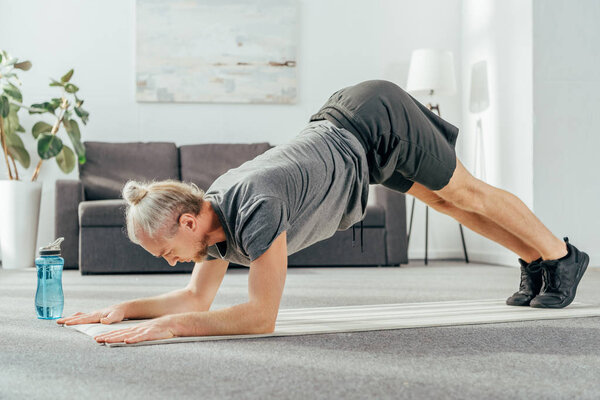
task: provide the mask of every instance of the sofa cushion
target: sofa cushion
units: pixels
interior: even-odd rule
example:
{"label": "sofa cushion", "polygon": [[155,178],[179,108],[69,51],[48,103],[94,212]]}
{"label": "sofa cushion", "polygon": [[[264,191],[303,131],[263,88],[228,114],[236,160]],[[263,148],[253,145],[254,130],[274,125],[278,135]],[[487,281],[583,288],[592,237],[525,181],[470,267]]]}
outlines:
{"label": "sofa cushion", "polygon": [[179,179],[178,158],[178,151],[174,143],[160,142],[144,143],[140,142],[120,143],[96,142],[85,142],[87,162],[79,166],[79,177],[83,183],[86,200],[116,199],[121,197],[121,189],[128,179],[143,180]]}
{"label": "sofa cushion", "polygon": [[[376,227],[385,227],[385,209],[381,205],[377,204],[368,205],[367,212],[363,221],[363,227],[375,228]],[[355,225],[357,228],[360,227],[360,222]]]}
{"label": "sofa cushion", "polygon": [[179,147],[180,169],[180,175],[182,181],[195,183],[200,189],[206,191],[215,180],[230,169],[238,167],[245,162],[252,159],[268,150],[272,147],[269,143],[264,142],[260,143],[240,144],[223,143],[211,144],[185,145]]}
{"label": "sofa cushion", "polygon": [[81,227],[88,226],[125,226],[125,216],[126,202],[121,199],[114,199],[112,200],[102,200],[86,201],[79,203],[78,211],[79,215],[79,224]]}

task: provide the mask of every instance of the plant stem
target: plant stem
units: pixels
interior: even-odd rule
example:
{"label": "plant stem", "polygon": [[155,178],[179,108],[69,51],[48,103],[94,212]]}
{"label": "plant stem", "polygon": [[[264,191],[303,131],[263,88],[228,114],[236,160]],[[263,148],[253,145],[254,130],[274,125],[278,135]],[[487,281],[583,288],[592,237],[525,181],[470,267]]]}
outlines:
{"label": "plant stem", "polygon": [[[50,134],[54,136],[57,132],[63,119],[64,115],[65,112],[68,106],[68,104],[67,100],[63,95],[62,100],[60,107],[61,109],[62,110],[58,119],[54,125]],[[38,177],[43,159],[40,158],[33,175],[31,180],[32,182],[36,181],[37,177]]]}
{"label": "plant stem", "polygon": [[[3,125],[4,120],[3,119],[1,115],[0,118],[0,137],[3,151],[6,163],[9,179],[12,180],[14,179],[11,170],[9,162],[9,154],[8,154]],[[16,168],[15,171],[16,173]]]}
{"label": "plant stem", "polygon": [[19,180],[20,179],[19,176],[15,161],[13,157],[11,156],[10,156],[16,176],[16,180]]}

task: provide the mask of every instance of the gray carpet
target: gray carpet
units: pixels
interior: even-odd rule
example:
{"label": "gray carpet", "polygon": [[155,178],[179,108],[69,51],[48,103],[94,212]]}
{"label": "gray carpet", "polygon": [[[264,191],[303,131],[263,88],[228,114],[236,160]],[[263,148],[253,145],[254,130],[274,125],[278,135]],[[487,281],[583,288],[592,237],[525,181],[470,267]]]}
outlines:
{"label": "gray carpet", "polygon": [[[33,304],[36,285],[34,270],[17,271],[0,270],[0,399],[74,398],[81,395],[91,399],[229,398],[260,399],[270,398],[313,399],[404,398],[408,399],[483,398],[489,399],[524,398],[536,399],[585,398],[593,399],[600,397],[600,383],[597,378],[600,367],[600,318],[584,318],[431,328],[424,328],[266,338],[247,340],[184,343],[166,346],[108,347],[96,344],[86,336],[59,326],[53,321],[37,320]],[[496,298],[508,297],[518,288],[519,269],[470,263],[435,261],[426,266],[417,261],[401,268],[289,268],[281,307],[288,308]],[[82,276],[76,271],[64,271],[65,315],[80,311],[89,311],[129,299],[154,295],[185,286],[190,276],[185,274]],[[247,300],[247,269],[230,269],[212,307],[220,308]],[[589,268],[579,287],[577,301],[600,305],[600,268]]]}

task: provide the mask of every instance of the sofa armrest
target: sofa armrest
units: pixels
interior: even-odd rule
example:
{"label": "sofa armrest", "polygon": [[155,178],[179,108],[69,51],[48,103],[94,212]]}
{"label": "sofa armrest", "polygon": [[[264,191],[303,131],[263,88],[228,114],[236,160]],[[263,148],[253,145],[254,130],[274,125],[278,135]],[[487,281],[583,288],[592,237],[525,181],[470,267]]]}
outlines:
{"label": "sofa armrest", "polygon": [[375,191],[375,202],[385,208],[386,252],[387,265],[408,264],[408,250],[406,226],[406,198],[404,193],[392,190],[382,185],[376,185],[374,189]]}
{"label": "sofa armrest", "polygon": [[55,186],[55,237],[64,237],[61,254],[65,261],[65,268],[74,269],[78,269],[79,235],[79,228],[78,209],[79,203],[84,200],[84,194],[82,182],[78,180],[57,180]]}

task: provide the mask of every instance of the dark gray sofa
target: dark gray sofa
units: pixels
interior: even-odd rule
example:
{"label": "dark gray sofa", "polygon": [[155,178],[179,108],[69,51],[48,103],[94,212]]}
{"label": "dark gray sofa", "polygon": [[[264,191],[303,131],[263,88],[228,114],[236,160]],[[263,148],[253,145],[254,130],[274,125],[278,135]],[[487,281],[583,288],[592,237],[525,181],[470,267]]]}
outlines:
{"label": "dark gray sofa", "polygon": [[[130,242],[126,234],[124,216],[125,201],[120,198],[121,188],[128,179],[147,180],[177,179],[196,184],[205,191],[217,177],[273,147],[268,143],[232,144],[206,144],[177,146],[168,142],[127,143],[86,142],[87,162],[79,167],[79,180],[57,180],[56,187],[55,235],[65,237],[62,254],[65,261],[65,269],[80,269],[81,274],[160,272],[187,272],[193,269],[194,263],[179,263],[172,268],[165,260],[155,258],[141,247]],[[360,223],[356,225],[355,244],[352,248],[352,229],[338,232],[332,237],[294,254],[289,257],[289,266],[388,265],[407,264],[405,195],[378,185],[374,188],[375,201],[370,204],[363,222],[364,252],[360,250]]]}

